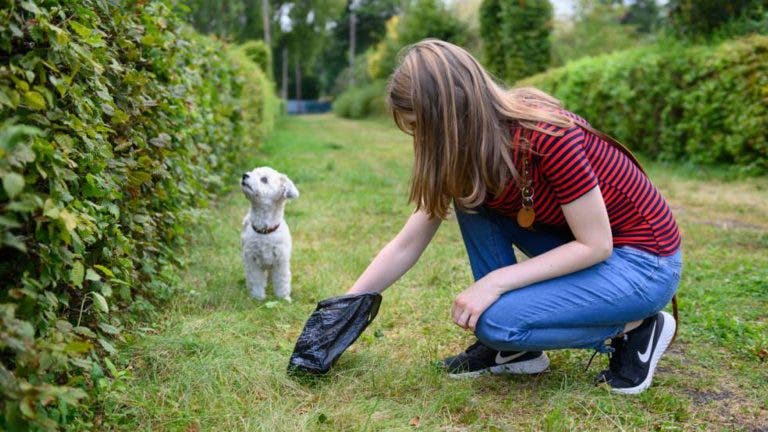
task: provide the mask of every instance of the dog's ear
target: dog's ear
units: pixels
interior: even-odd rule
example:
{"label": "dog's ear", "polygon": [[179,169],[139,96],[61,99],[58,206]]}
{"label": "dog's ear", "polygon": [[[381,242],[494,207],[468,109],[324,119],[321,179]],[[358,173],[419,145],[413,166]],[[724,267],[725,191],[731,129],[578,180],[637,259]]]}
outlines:
{"label": "dog's ear", "polygon": [[283,197],[287,199],[293,199],[299,197],[299,191],[293,183],[287,176],[283,175],[282,177],[283,181]]}

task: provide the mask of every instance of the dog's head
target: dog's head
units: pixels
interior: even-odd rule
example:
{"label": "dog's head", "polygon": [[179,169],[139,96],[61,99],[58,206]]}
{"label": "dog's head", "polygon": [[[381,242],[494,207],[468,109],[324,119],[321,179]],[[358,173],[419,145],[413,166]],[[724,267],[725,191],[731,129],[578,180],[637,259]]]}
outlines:
{"label": "dog's head", "polygon": [[291,180],[286,176],[269,167],[260,167],[243,174],[241,181],[241,188],[248,199],[254,204],[259,204],[274,203],[299,197],[299,192]]}

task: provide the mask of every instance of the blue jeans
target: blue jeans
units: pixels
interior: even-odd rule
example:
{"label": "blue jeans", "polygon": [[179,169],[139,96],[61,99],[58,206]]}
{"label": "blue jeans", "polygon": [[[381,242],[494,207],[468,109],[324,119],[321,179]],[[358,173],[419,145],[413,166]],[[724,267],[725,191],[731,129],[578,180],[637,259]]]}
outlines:
{"label": "blue jeans", "polygon": [[[604,341],[622,333],[626,323],[644,319],[660,311],[671,299],[679,284],[682,264],[681,251],[664,257],[626,246],[614,248],[612,254],[607,260],[582,270],[506,292],[481,315],[476,326],[475,334],[480,341],[494,349],[506,351],[532,351],[567,348],[593,348],[604,352],[609,350]],[[512,244],[529,256],[535,256],[572,240],[570,232],[561,233],[540,229],[530,231],[519,227],[516,221],[485,208],[479,208],[476,214],[457,210],[456,215],[467,251],[474,278],[478,280],[493,270],[516,263]]]}

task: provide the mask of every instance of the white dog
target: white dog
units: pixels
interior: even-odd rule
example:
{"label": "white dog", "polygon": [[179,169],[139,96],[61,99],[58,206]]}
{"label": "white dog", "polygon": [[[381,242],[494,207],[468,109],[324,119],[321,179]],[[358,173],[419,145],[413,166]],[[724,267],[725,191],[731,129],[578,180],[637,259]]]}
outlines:
{"label": "white dog", "polygon": [[260,167],[242,175],[241,188],[251,204],[250,210],[244,219],[241,236],[242,256],[245,269],[246,283],[252,297],[260,300],[266,297],[265,291],[269,275],[276,297],[291,301],[291,283],[290,260],[292,245],[290,231],[283,218],[286,200],[297,198],[300,194],[292,181],[286,176],[269,167]]}

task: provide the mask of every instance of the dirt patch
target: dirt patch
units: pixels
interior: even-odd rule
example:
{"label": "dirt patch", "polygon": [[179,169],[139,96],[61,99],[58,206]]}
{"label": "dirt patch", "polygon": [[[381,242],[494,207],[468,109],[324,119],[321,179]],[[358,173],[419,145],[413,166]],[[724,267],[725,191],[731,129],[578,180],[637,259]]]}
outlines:
{"label": "dirt patch", "polygon": [[677,179],[664,183],[662,192],[668,199],[674,214],[678,217],[696,223],[708,223],[724,229],[744,228],[762,230],[768,230],[768,198],[768,181],[762,178],[739,182],[708,182]]}
{"label": "dirt patch", "polygon": [[761,231],[765,231],[766,227],[733,219],[727,219],[725,220],[718,220],[706,222],[700,222],[706,225],[710,225],[724,230],[739,229],[745,229]]}
{"label": "dirt patch", "polygon": [[[722,378],[710,389],[682,388],[682,393],[688,397],[692,403],[691,410],[695,417],[703,419],[715,429],[727,429],[752,431],[765,430],[768,426],[768,411],[760,406],[760,402],[745,394],[745,390],[738,387],[736,383],[730,382],[726,378]],[[728,371],[723,371],[724,377],[729,375]]]}
{"label": "dirt patch", "polygon": [[701,405],[713,401],[719,401],[734,398],[734,394],[729,391],[716,392],[710,391],[700,391],[692,389],[684,389],[684,393],[688,395],[691,399],[694,405]]}

